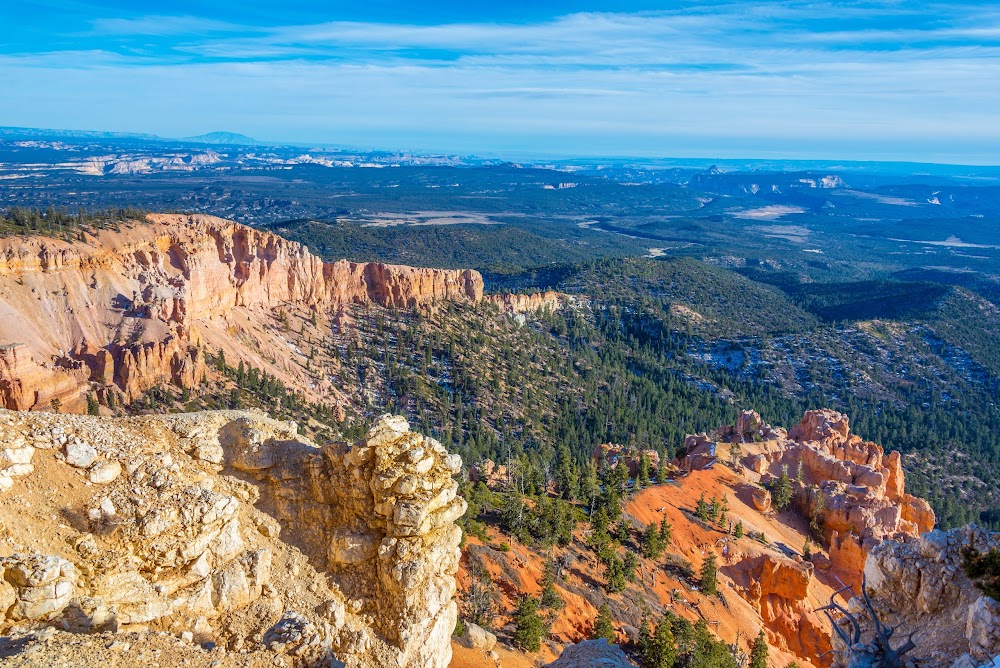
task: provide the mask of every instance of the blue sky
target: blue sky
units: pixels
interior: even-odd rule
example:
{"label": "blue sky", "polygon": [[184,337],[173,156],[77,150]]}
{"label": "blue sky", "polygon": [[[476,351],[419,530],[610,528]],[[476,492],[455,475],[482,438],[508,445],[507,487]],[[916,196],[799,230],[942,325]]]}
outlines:
{"label": "blue sky", "polygon": [[888,159],[1000,164],[1000,4],[992,2],[822,2],[751,0],[732,2],[567,1],[483,3],[376,0],[333,2],[178,1],[163,3],[111,0],[18,0],[0,6],[0,125],[148,132],[166,136],[186,136],[216,130],[238,131],[264,140],[507,155],[525,154]]}

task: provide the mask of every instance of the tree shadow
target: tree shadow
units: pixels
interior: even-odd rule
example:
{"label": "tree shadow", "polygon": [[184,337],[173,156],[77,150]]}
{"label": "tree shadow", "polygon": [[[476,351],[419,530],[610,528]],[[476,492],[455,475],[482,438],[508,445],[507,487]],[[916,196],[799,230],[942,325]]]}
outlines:
{"label": "tree shadow", "polygon": [[27,648],[30,643],[30,638],[13,638],[4,636],[0,636],[0,658],[13,658],[18,656]]}

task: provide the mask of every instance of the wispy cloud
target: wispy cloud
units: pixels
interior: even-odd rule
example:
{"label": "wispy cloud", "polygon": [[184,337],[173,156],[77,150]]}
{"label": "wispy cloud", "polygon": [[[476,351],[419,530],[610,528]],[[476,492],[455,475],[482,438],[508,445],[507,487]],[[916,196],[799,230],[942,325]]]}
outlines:
{"label": "wispy cloud", "polygon": [[[290,25],[249,24],[195,16],[155,16],[99,19],[89,25],[89,43],[98,42],[100,49],[34,50],[0,56],[0,87],[16,92],[17,121],[51,115],[54,98],[72,99],[74,111],[123,126],[145,118],[147,130],[176,135],[195,134],[205,127],[225,127],[275,139],[377,142],[406,138],[478,150],[515,145],[547,150],[693,152],[697,147],[773,145],[800,152],[852,146],[911,154],[994,150],[1000,143],[994,110],[1000,107],[1000,11],[987,4],[874,2],[826,3],[760,0],[654,12],[589,12],[524,23],[477,21],[429,24],[343,21]],[[122,109],[108,102],[121,98],[129,101]]]}

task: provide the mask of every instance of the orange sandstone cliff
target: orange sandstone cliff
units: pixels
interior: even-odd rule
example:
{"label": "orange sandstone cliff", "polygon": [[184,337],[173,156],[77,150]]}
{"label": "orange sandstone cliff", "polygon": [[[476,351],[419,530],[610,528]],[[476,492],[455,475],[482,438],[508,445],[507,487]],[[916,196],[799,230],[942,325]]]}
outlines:
{"label": "orange sandstone cliff", "polygon": [[[812,523],[812,531],[829,549],[833,565],[849,584],[859,582],[867,554],[884,540],[899,541],[916,538],[935,527],[935,515],[928,502],[905,492],[905,479],[899,451],[886,452],[881,446],[851,433],[849,418],[835,410],[809,410],[800,422],[785,433],[783,429],[767,426],[753,411],[743,412],[735,426],[722,430],[722,435],[741,456],[749,477],[757,482],[773,481],[785,473],[789,476],[793,491],[793,505],[797,512]],[[705,436],[688,438],[688,446]]]}
{"label": "orange sandstone cliff", "polygon": [[288,344],[264,336],[247,325],[265,313],[284,308],[310,309],[322,315],[345,304],[376,304],[392,308],[416,308],[447,300],[477,302],[482,299],[483,280],[476,271],[427,269],[376,263],[323,262],[305,247],[270,233],[209,216],[149,215],[146,222],[102,232],[79,243],[40,237],[4,239],[0,245],[0,406],[20,410],[56,407],[76,412],[82,410],[92,381],[102,399],[112,392],[128,402],[162,382],[189,389],[205,378],[205,349],[260,349]]}

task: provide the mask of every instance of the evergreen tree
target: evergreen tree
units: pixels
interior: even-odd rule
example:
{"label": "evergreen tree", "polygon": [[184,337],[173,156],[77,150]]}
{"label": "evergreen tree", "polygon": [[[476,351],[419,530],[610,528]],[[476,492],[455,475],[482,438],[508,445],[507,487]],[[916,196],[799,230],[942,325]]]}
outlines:
{"label": "evergreen tree", "polygon": [[551,609],[560,609],[565,606],[565,602],[559,595],[555,588],[556,577],[556,568],[555,559],[550,556],[545,563],[543,574],[539,584],[542,586],[542,590],[540,602],[542,608]]}
{"label": "evergreen tree", "polygon": [[677,652],[677,648],[671,627],[671,620],[665,616],[660,620],[642,652],[642,663],[645,668],[672,668],[675,664]]}
{"label": "evergreen tree", "polygon": [[606,547],[601,557],[604,564],[607,583],[606,588],[611,593],[618,593],[625,590],[628,578],[626,571],[626,564],[610,547]]}
{"label": "evergreen tree", "polygon": [[650,482],[650,473],[651,465],[648,453],[643,452],[640,457],[636,479],[636,487],[637,489],[649,486]]}
{"label": "evergreen tree", "polygon": [[704,522],[708,522],[710,510],[709,505],[705,500],[703,492],[696,503],[695,515],[698,519]]}
{"label": "evergreen tree", "polygon": [[993,548],[986,552],[978,551],[970,545],[962,548],[962,568],[965,573],[978,589],[991,598],[1000,601],[1000,550]]}
{"label": "evergreen tree", "polygon": [[650,559],[656,559],[662,554],[663,546],[659,527],[655,523],[650,523],[646,528],[642,535],[642,542],[643,556]]}
{"label": "evergreen tree", "polygon": [[775,509],[779,511],[783,510],[790,505],[793,497],[793,491],[790,479],[786,471],[783,471],[781,476],[771,487],[772,503]]}
{"label": "evergreen tree", "polygon": [[744,526],[742,520],[738,520],[735,526],[734,533],[735,538],[739,539],[744,536]]}
{"label": "evergreen tree", "polygon": [[562,498],[568,500],[573,500],[578,497],[580,483],[578,474],[576,464],[572,457],[569,447],[566,443],[561,443],[556,452],[555,471],[555,478],[557,489]]}
{"label": "evergreen tree", "polygon": [[749,668],[767,668],[768,647],[767,646],[765,633],[762,629],[758,634],[753,644],[750,657]]}
{"label": "evergreen tree", "polygon": [[599,507],[591,516],[591,525],[592,531],[589,540],[590,547],[599,552],[609,543],[611,539],[608,531],[609,523],[607,514],[603,507]]}
{"label": "evergreen tree", "polygon": [[713,496],[707,505],[706,520],[711,523],[715,523],[717,522],[720,510],[719,502]]}
{"label": "evergreen tree", "polygon": [[497,587],[493,582],[488,570],[478,561],[470,561],[468,587],[460,592],[459,599],[463,618],[488,630],[492,628],[496,610]]}
{"label": "evergreen tree", "polygon": [[692,632],[693,647],[690,653],[688,665],[700,668],[736,668],[737,664],[735,659],[726,644],[716,639],[709,630],[705,619],[699,619],[695,625]]}
{"label": "evergreen tree", "polygon": [[583,468],[579,486],[579,491],[580,499],[587,503],[591,512],[593,512],[595,502],[600,493],[600,488],[597,473],[596,463],[589,457],[586,464]]}
{"label": "evergreen tree", "polygon": [[633,583],[636,579],[636,573],[638,565],[638,559],[635,553],[631,550],[627,550],[623,563],[623,574],[626,580]]}
{"label": "evergreen tree", "polygon": [[513,614],[515,628],[513,639],[516,645],[524,651],[533,652],[539,651],[542,637],[545,633],[545,621],[538,615],[539,601],[531,596],[523,596],[519,602]]}
{"label": "evergreen tree", "polygon": [[702,591],[707,595],[712,596],[717,593],[717,564],[715,554],[709,554],[703,563],[701,570],[701,576],[700,583]]}
{"label": "evergreen tree", "polygon": [[610,644],[615,644],[617,640],[617,635],[615,631],[609,607],[605,604],[601,604],[591,635],[591,639],[596,639],[605,638]]}
{"label": "evergreen tree", "polygon": [[660,540],[661,544],[664,549],[672,543],[672,526],[667,520],[666,516],[664,516],[661,521],[660,528]]}

